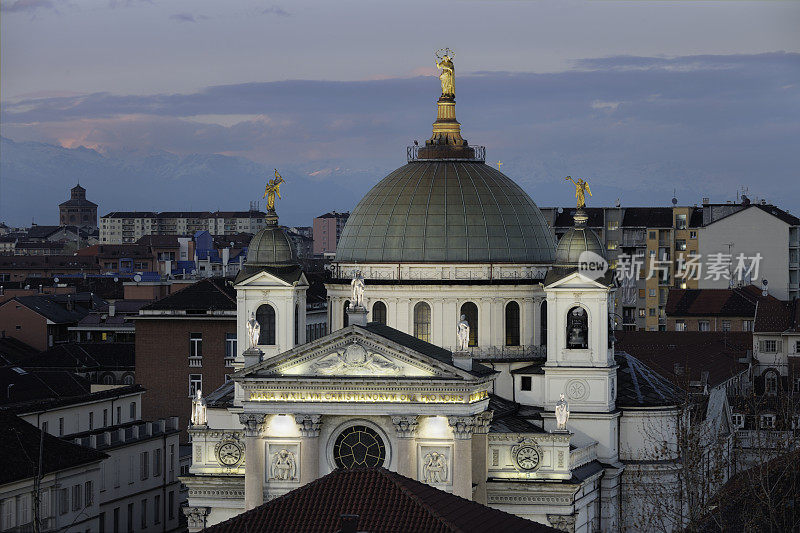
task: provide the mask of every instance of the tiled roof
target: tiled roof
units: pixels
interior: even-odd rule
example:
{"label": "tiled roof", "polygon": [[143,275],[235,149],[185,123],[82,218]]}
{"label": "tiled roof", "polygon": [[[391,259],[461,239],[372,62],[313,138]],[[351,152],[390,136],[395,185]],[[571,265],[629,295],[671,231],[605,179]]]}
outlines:
{"label": "tiled roof", "polygon": [[236,295],[235,291],[226,278],[205,278],[174,293],[141,308],[142,311],[165,310],[204,310],[208,311],[217,310],[223,310],[236,311]]}
{"label": "tiled roof", "polygon": [[[452,352],[402,332],[386,325],[376,322],[370,322],[363,328],[369,331],[413,350],[443,362],[449,365],[453,365],[453,361]],[[492,369],[481,364],[477,363],[473,363],[471,373],[480,376],[490,375],[496,373]],[[362,326],[354,326],[359,328]]]}
{"label": "tiled roof", "polygon": [[21,304],[56,324],[67,324],[76,323],[82,319],[89,311],[81,307],[76,307],[72,310],[68,310],[65,306],[57,302],[54,296],[46,295],[42,296],[38,295],[32,295],[30,296],[21,296],[13,298],[12,300]]}
{"label": "tiled roof", "polygon": [[91,448],[82,447],[45,433],[42,438],[42,433],[38,428],[10,413],[0,410],[0,456],[8,458],[0,472],[0,485],[31,478],[36,474],[40,442],[43,444],[42,457],[42,473],[47,474],[97,462],[108,456]]}
{"label": "tiled roof", "polygon": [[156,214],[155,212],[119,211],[113,211],[115,212],[110,212],[101,218],[155,218]]}
{"label": "tiled roof", "polygon": [[119,369],[131,369],[135,366],[134,343],[110,342],[97,342],[95,343],[69,343],[59,344],[26,361],[23,365],[27,368],[54,368],[79,370],[94,369],[104,370]]}
{"label": "tiled roof", "polygon": [[622,351],[618,351],[615,355],[616,361],[619,366],[617,373],[618,382],[616,406],[621,407],[653,407],[674,405],[680,402],[681,394],[677,387],[636,358]]}
{"label": "tiled roof", "polygon": [[459,532],[555,532],[555,529],[459,497],[384,469],[340,469],[258,507],[205,530],[210,533],[249,532],[333,533],[341,527],[341,514],[358,515],[357,531],[391,533],[421,532],[432,533]]}
{"label": "tiled roof", "polygon": [[665,309],[667,316],[714,316],[737,317],[755,317],[756,301],[762,298],[758,288],[751,286],[751,290],[735,289],[670,289]]}
{"label": "tiled roof", "polygon": [[673,212],[672,208],[653,207],[633,207],[625,209],[622,226],[627,227],[669,228],[673,228]]}
{"label": "tiled roof", "polygon": [[800,305],[798,305],[798,300],[790,301],[783,301],[772,298],[760,301],[756,310],[754,327],[754,331],[758,333],[771,332],[800,332]]}
{"label": "tiled roof", "polygon": [[[42,411],[58,407],[113,398],[117,398],[142,393],[146,390],[140,385],[131,385],[90,392],[90,385],[88,381],[70,372],[62,370],[39,370],[33,369],[25,376],[11,376],[9,372],[17,372],[13,369],[0,369],[0,385],[5,389],[10,382],[14,382],[11,401],[5,400],[0,401],[4,409],[18,414]],[[28,388],[22,387],[27,383],[22,380],[30,376],[39,380],[38,385],[27,381]],[[24,391],[25,397],[18,397],[14,394],[22,396]]]}
{"label": "tiled roof", "polygon": [[39,354],[39,350],[15,338],[3,336],[0,340],[0,365],[20,365],[30,358]]}
{"label": "tiled roof", "polygon": [[95,256],[89,256],[58,255],[42,256],[16,256],[0,255],[0,267],[7,269],[28,269],[33,268],[56,269],[78,269],[99,270]]}
{"label": "tiled roof", "polygon": [[683,332],[619,331],[614,333],[617,338],[615,345],[617,349],[633,356],[682,389],[688,389],[689,382],[702,380],[703,372],[708,372],[708,385],[712,387],[716,386],[748,368],[747,363],[739,363],[739,359],[744,359],[752,348],[752,334],[748,332]]}
{"label": "tiled roof", "polygon": [[135,244],[159,248],[170,247],[179,247],[178,239],[179,235],[144,235],[137,240]]}
{"label": "tiled roof", "polygon": [[263,271],[275,276],[289,283],[293,283],[300,280],[303,274],[302,270],[298,265],[290,264],[283,266],[251,266],[245,263],[244,268],[236,275],[235,283],[241,282]]}
{"label": "tiled roof", "polygon": [[351,213],[347,212],[343,213],[335,212],[329,212],[324,214],[317,217],[315,218],[340,218],[347,219]]}
{"label": "tiled roof", "polygon": [[507,400],[490,393],[488,410],[493,411],[493,417],[490,424],[490,433],[543,433],[544,430],[530,422],[528,418],[518,415],[522,406],[514,401]]}

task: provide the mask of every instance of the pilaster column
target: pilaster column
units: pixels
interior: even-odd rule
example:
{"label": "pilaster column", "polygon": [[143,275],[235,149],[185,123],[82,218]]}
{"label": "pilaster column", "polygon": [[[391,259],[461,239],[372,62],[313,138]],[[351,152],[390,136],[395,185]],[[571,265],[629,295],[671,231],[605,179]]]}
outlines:
{"label": "pilaster column", "polygon": [[472,438],[472,482],[476,484],[474,495],[474,501],[486,505],[487,499],[486,481],[488,476],[488,436],[489,428],[493,415],[493,411],[484,411],[484,412],[474,416],[475,423]]}
{"label": "pilaster column", "polygon": [[261,435],[265,418],[265,414],[247,413],[240,413],[239,418],[244,427],[245,437],[245,510],[249,510],[263,504],[263,494],[265,477],[264,462],[265,450]]}
{"label": "pilaster column", "polygon": [[453,455],[451,468],[453,483],[453,494],[467,499],[472,500],[472,435],[475,424],[475,418],[472,416],[449,416],[448,422],[452,429],[454,438]]}
{"label": "pilaster column", "polygon": [[315,480],[319,477],[319,438],[322,415],[295,415],[295,421],[298,425],[301,433],[300,456],[300,483],[303,485]]}
{"label": "pilaster column", "polygon": [[533,298],[524,298],[522,302],[521,317],[521,344],[524,346],[535,346],[536,344],[535,336],[537,329],[535,320],[536,316],[535,307],[536,305]]}
{"label": "pilaster column", "polygon": [[397,473],[416,480],[417,476],[416,441],[416,431],[418,423],[418,417],[415,415],[408,416],[404,415],[391,416],[396,433],[398,445],[397,448],[398,455],[397,466]]}

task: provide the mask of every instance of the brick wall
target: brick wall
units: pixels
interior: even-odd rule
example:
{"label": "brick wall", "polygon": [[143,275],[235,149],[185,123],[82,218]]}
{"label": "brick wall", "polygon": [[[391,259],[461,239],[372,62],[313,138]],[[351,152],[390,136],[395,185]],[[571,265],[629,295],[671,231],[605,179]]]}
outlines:
{"label": "brick wall", "polygon": [[676,331],[675,325],[676,321],[682,321],[686,324],[685,331],[699,331],[699,321],[708,321],[709,325],[709,331],[723,331],[723,321],[729,321],[731,325],[730,331],[735,332],[743,332],[743,320],[750,320],[752,325],[753,317],[731,317],[709,316],[699,317],[694,316],[690,317],[667,317],[667,323],[666,327],[667,331]]}
{"label": "brick wall", "polygon": [[[203,381],[203,395],[206,396],[225,383],[225,374],[233,373],[233,367],[225,367],[225,345],[226,333],[236,333],[235,316],[227,319],[217,317],[208,319],[186,320],[165,318],[136,320],[135,348],[136,362],[136,381],[147,389],[142,402],[143,418],[156,419],[171,416],[180,416],[181,442],[187,442],[188,436],[186,429],[189,423],[191,400],[189,396],[189,374],[201,374]],[[202,367],[189,367],[190,333],[202,333]]]}
{"label": "brick wall", "polygon": [[0,331],[5,331],[5,335],[9,337],[13,337],[39,350],[46,350],[48,347],[48,330],[45,318],[28,308],[14,301],[8,300],[0,306]]}

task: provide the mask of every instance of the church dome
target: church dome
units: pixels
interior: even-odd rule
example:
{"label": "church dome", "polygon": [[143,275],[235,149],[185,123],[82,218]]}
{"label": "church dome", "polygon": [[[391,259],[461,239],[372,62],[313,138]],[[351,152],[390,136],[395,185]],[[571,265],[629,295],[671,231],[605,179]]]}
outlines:
{"label": "church dome", "polygon": [[256,233],[251,240],[247,250],[246,264],[249,266],[262,266],[286,264],[296,262],[296,256],[291,242],[282,228],[278,226],[276,220],[268,220],[268,225]]}
{"label": "church dome", "polygon": [[336,260],[346,262],[486,262],[553,263],[555,241],[549,226],[533,200],[513,180],[474,157],[426,159],[420,157],[393,172],[372,188],[353,210],[342,232],[336,253]]}
{"label": "church dome", "polygon": [[560,239],[555,253],[555,263],[559,265],[570,265],[578,263],[580,255],[586,251],[591,251],[605,258],[604,247],[597,235],[589,228],[585,226],[588,218],[583,210],[579,209],[574,215],[575,223],[574,227],[570,228]]}

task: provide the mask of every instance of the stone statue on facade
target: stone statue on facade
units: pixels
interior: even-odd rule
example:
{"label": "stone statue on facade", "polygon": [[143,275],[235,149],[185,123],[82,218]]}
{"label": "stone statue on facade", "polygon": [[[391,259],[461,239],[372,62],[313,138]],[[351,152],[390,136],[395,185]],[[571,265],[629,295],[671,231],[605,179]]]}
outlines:
{"label": "stone statue on facade", "polygon": [[273,479],[287,481],[295,479],[296,465],[295,454],[287,449],[282,449],[273,455],[272,465],[271,466]]}
{"label": "stone statue on facade", "polygon": [[269,180],[264,193],[263,197],[267,198],[267,207],[268,211],[274,211],[275,207],[275,197],[281,198],[280,191],[280,183],[286,183],[275,168],[275,177]]}
{"label": "stone statue on facade", "polygon": [[557,425],[557,430],[567,430],[566,426],[569,416],[569,407],[568,403],[565,399],[564,394],[562,393],[559,400],[556,404],[555,409],[555,414]]}
{"label": "stone statue on facade", "polygon": [[202,426],[207,425],[207,410],[206,401],[202,396],[202,391],[197,388],[195,397],[192,401],[191,422],[192,426]]}
{"label": "stone statue on facade", "polygon": [[364,308],[364,302],[365,282],[360,270],[356,270],[351,282],[352,294],[352,299],[350,305],[351,308]]}
{"label": "stone statue on facade", "polygon": [[572,181],[576,188],[575,194],[577,201],[577,208],[580,209],[586,206],[585,199],[585,193],[588,193],[590,197],[592,194],[587,182],[579,177],[577,182],[570,177],[572,176],[567,176],[564,180]]}
{"label": "stone statue on facade", "polygon": [[424,480],[427,483],[443,483],[447,482],[447,457],[442,453],[433,451],[425,455],[423,468]]}
{"label": "stone statue on facade", "polygon": [[457,349],[459,351],[467,351],[469,346],[470,331],[470,327],[465,315],[462,314],[459,322],[457,328],[457,338],[458,342]]}
{"label": "stone statue on facade", "polygon": [[251,312],[250,318],[246,323],[248,339],[248,349],[254,349],[258,344],[259,339],[260,335],[260,325],[258,321],[257,321],[253,312]]}
{"label": "stone statue on facade", "polygon": [[455,94],[454,83],[454,64],[452,60],[454,56],[453,52],[448,48],[437,51],[436,67],[442,70],[439,76],[442,89],[442,97],[454,98]]}

